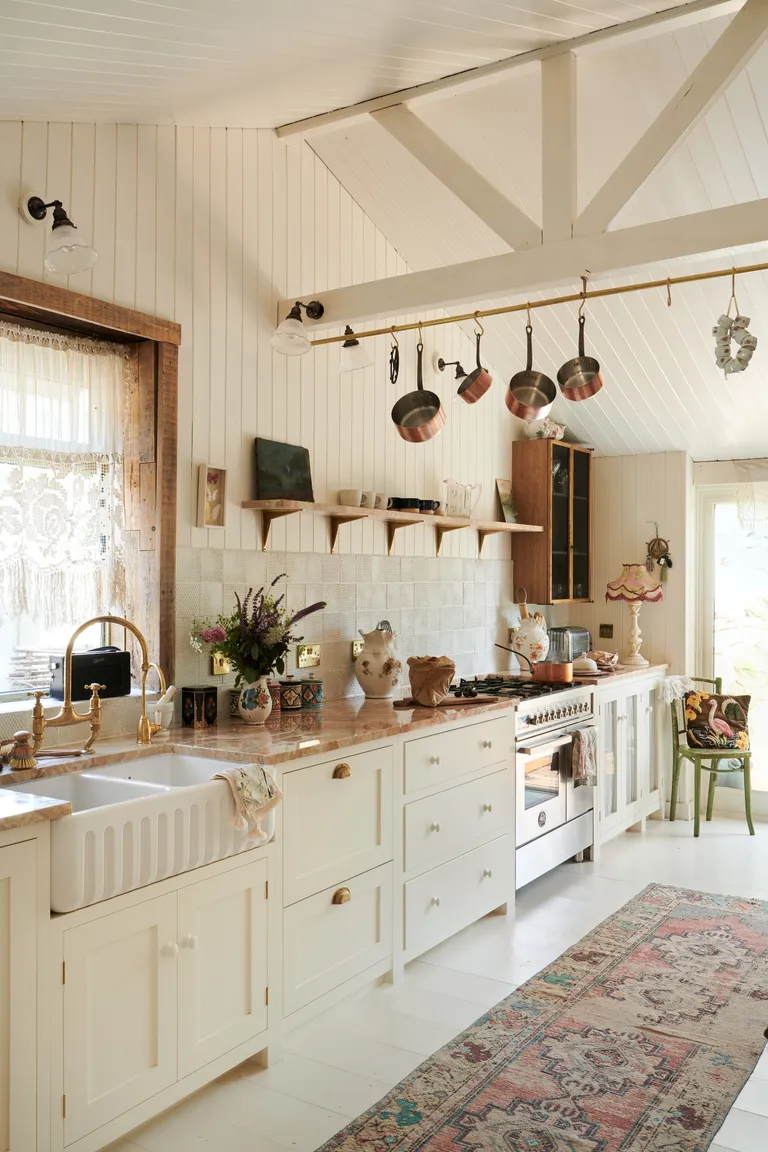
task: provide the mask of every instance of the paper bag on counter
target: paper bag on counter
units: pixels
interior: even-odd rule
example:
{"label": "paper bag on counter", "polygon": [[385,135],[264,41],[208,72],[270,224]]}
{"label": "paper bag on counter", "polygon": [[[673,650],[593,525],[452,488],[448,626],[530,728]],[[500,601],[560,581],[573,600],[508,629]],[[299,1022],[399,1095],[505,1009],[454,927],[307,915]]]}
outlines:
{"label": "paper bag on counter", "polygon": [[448,695],[455,672],[455,664],[449,657],[410,657],[407,662],[410,670],[411,695],[418,704],[429,707],[436,707],[442,703]]}

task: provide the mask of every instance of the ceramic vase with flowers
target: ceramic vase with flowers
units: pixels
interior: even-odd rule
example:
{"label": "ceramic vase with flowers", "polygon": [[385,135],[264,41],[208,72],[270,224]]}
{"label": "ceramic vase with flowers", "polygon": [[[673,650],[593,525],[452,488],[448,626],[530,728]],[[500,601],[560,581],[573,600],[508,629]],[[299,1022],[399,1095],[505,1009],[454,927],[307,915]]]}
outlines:
{"label": "ceramic vase with flowers", "polygon": [[304,639],[293,632],[293,627],[300,620],[324,608],[326,602],[318,602],[291,614],[285,607],[283,594],[277,595],[272,591],[285,574],[280,574],[267,589],[262,588],[254,594],[251,588],[243,599],[235,593],[236,606],[231,615],[219,616],[215,626],[195,623],[190,636],[191,645],[201,653],[204,644],[211,644],[211,653],[220,655],[229,660],[236,673],[235,688],[240,688],[237,713],[246,724],[264,725],[272,710],[272,697],[267,677],[275,671],[281,675],[285,672],[285,658],[291,645]]}

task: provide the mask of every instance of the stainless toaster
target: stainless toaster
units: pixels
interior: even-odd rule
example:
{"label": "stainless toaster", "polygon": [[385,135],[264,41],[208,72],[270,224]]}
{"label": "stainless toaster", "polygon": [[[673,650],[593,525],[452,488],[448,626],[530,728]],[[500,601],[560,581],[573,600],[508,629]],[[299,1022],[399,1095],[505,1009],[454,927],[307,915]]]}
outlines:
{"label": "stainless toaster", "polygon": [[568,662],[591,650],[591,633],[586,629],[575,626],[563,626],[548,628],[548,633],[550,645],[549,656]]}

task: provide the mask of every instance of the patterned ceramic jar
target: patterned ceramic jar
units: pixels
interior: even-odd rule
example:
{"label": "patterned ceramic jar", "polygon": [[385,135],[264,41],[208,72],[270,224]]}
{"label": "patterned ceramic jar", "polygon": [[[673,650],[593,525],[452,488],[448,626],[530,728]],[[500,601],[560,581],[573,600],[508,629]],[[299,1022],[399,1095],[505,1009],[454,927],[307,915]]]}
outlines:
{"label": "patterned ceramic jar", "polygon": [[285,680],[280,681],[280,688],[281,710],[286,711],[293,711],[301,709],[302,705],[301,684],[294,680],[292,676],[288,676]]}
{"label": "patterned ceramic jar", "polygon": [[200,687],[182,687],[182,722],[183,726],[195,729],[205,728],[215,726],[217,722],[217,701],[218,689],[214,687],[202,686]]}
{"label": "patterned ceramic jar", "polygon": [[316,710],[322,708],[324,700],[323,695],[323,681],[310,676],[308,678],[301,681],[302,707],[305,709]]}
{"label": "patterned ceramic jar", "polygon": [[281,686],[279,680],[268,680],[268,686],[272,697],[273,711],[280,710],[281,708]]}
{"label": "patterned ceramic jar", "polygon": [[229,714],[230,718],[235,719],[239,718],[239,709],[240,689],[231,688],[229,696]]}

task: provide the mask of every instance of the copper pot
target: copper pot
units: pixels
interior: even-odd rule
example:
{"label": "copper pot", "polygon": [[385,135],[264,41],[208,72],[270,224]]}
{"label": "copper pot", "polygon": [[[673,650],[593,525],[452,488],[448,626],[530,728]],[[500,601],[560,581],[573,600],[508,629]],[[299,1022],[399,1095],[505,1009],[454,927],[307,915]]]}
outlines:
{"label": "copper pot", "polygon": [[409,393],[399,399],[392,408],[391,417],[397,428],[399,435],[408,442],[422,442],[432,439],[446,423],[446,416],[439,397],[436,393],[424,389],[422,370],[423,344],[420,340],[417,346],[417,390]]}
{"label": "copper pot", "polygon": [[532,326],[529,321],[526,327],[527,349],[527,364],[525,370],[517,373],[511,378],[505,397],[506,406],[511,413],[521,419],[543,419],[548,415],[558,392],[553,381],[542,372],[532,370],[533,353],[532,348]]}
{"label": "copper pot", "polygon": [[527,663],[531,671],[533,680],[537,682],[548,683],[571,683],[573,679],[573,663],[569,662],[544,660],[533,664],[529,658],[522,653],[503,645],[497,643],[495,646],[512,653],[518,660],[522,659]]}
{"label": "copper pot", "polygon": [[480,359],[480,346],[482,330],[475,333],[476,343],[476,368],[466,376],[457,391],[457,395],[468,404],[473,404],[483,397],[492,384],[492,376],[482,367]]}
{"label": "copper pot", "polygon": [[578,357],[568,361],[558,370],[557,379],[563,396],[570,401],[581,401],[591,398],[603,387],[603,381],[598,360],[593,357],[585,355],[585,342],[584,338],[585,315],[579,314],[579,326]]}

